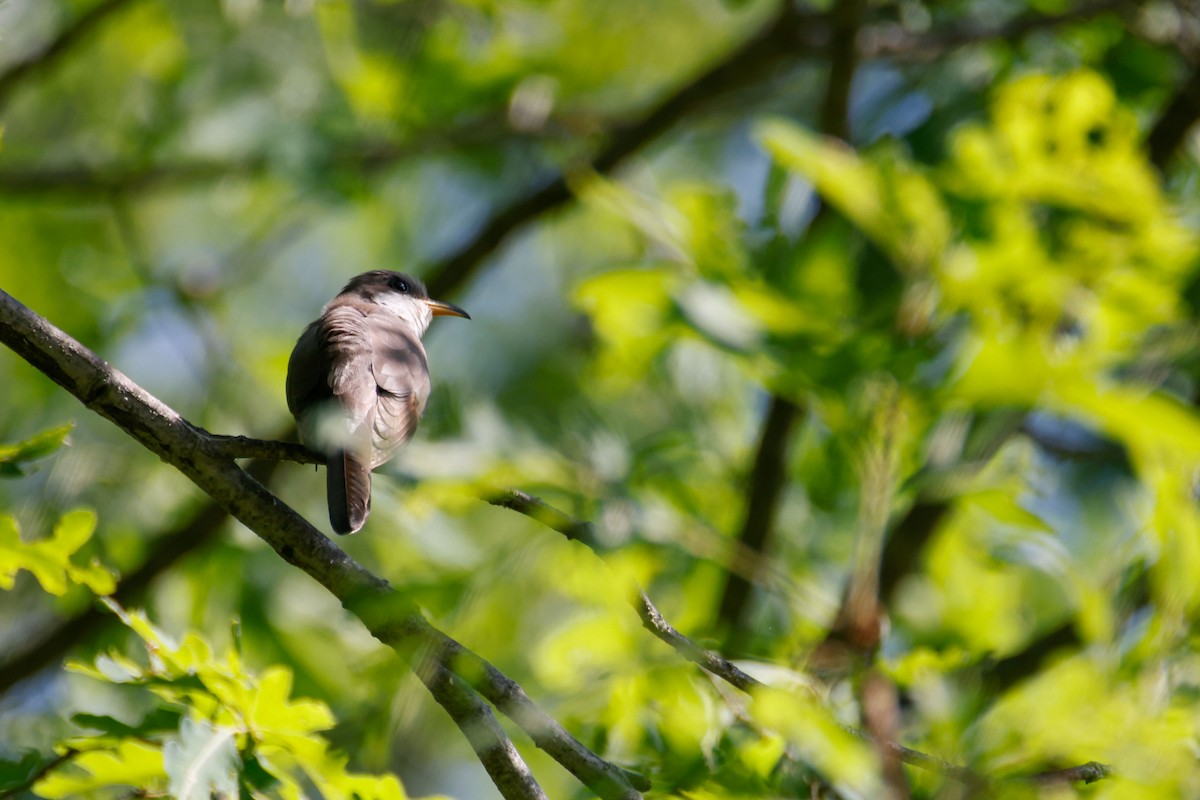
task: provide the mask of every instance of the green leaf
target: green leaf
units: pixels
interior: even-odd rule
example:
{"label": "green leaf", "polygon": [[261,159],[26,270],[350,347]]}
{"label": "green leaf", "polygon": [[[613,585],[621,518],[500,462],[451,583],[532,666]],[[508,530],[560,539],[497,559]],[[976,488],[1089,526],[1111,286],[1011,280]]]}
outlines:
{"label": "green leaf", "polygon": [[268,669],[261,679],[250,710],[249,718],[255,730],[264,740],[272,736],[281,737],[306,736],[314,732],[332,727],[335,721],[328,707],[320,701],[303,699],[289,700],[293,679],[291,670],[278,664]]}
{"label": "green leaf", "polygon": [[840,140],[819,136],[794,123],[784,120],[769,120],[756,127],[757,137],[774,160],[808,180],[823,197],[902,267],[927,266],[938,261],[951,241],[951,221],[942,197],[929,180],[910,163],[894,154],[887,152],[868,160]]}
{"label": "green leaf", "polygon": [[240,761],[237,750],[236,733],[233,729],[214,726],[204,721],[198,721],[189,717],[183,719],[178,738],[167,742],[163,751],[163,761],[169,780],[169,791],[178,800],[208,800],[213,796],[232,797],[237,791],[237,778]]}
{"label": "green leaf", "polygon": [[95,513],[85,509],[76,509],[65,514],[56,526],[51,539],[28,543],[22,542],[16,522],[12,517],[0,516],[0,589],[11,589],[17,572],[23,569],[32,573],[46,592],[61,596],[72,583],[86,586],[96,593],[102,595],[111,593],[115,588],[115,580],[112,574],[95,560],[83,567],[72,563],[70,559],[93,535],[96,525]]}
{"label": "green leaf", "polygon": [[34,784],[33,793],[48,799],[75,797],[98,789],[125,786],[143,789],[165,783],[162,752],[155,747],[138,741],[126,740],[113,749],[82,753],[61,768],[54,770]]}
{"label": "green leaf", "polygon": [[64,443],[68,434],[74,429],[74,423],[68,423],[40,433],[15,445],[0,446],[0,477],[19,477],[27,474],[26,463],[43,458],[57,451]]}
{"label": "green leaf", "polygon": [[626,386],[640,380],[650,367],[654,359],[672,340],[673,295],[679,282],[672,268],[662,267],[654,269],[618,270],[591,278],[577,286],[573,295],[574,304],[590,316],[597,336],[604,346],[597,367],[600,377],[618,386]]}

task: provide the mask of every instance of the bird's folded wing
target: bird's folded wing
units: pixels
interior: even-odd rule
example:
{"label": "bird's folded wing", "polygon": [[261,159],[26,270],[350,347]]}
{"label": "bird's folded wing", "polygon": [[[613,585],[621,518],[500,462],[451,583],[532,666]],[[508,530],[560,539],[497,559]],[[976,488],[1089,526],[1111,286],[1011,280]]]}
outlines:
{"label": "bird's folded wing", "polygon": [[425,351],[419,339],[398,320],[387,314],[372,314],[366,317],[372,344],[372,369],[377,388],[376,411],[373,422],[373,436],[376,449],[375,466],[387,460],[395,449],[409,440],[415,432],[430,391],[430,383]]}

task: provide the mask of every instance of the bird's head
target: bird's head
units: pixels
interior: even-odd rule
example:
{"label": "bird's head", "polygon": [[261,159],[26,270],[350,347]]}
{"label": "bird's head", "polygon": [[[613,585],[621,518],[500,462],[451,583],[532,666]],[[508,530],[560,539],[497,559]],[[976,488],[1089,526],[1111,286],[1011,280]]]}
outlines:
{"label": "bird's head", "polygon": [[426,288],[421,280],[405,274],[388,270],[374,270],[356,276],[343,288],[341,295],[352,294],[367,302],[378,304],[410,323],[419,335],[423,334],[434,316],[457,316],[470,319],[469,313],[459,307],[450,303],[430,299]]}

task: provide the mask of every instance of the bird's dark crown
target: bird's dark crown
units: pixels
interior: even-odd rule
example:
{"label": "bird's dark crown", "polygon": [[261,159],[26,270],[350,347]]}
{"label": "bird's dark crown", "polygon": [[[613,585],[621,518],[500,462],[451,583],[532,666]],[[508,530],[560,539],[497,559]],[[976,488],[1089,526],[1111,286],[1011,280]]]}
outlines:
{"label": "bird's dark crown", "polygon": [[427,300],[429,296],[426,288],[421,280],[405,274],[389,270],[373,270],[353,277],[342,290],[340,294],[354,294],[367,299],[371,299],[380,294],[387,292],[396,292],[409,295],[415,298]]}

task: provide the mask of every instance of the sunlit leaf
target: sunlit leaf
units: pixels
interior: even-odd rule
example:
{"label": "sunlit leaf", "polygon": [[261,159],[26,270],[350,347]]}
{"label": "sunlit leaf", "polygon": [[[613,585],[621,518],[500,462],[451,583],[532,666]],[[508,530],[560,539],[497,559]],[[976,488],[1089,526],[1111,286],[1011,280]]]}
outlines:
{"label": "sunlit leaf", "polygon": [[95,560],[82,568],[71,561],[71,557],[90,539],[95,530],[96,520],[94,512],[82,508],[64,514],[56,526],[51,538],[29,543],[23,543],[14,518],[0,515],[0,589],[12,589],[16,573],[23,569],[32,573],[46,592],[61,596],[72,583],[84,585],[101,595],[111,593],[115,588],[115,580],[112,574]]}
{"label": "sunlit leaf", "polygon": [[136,788],[165,784],[166,777],[161,749],[131,739],[122,741],[115,749],[83,753],[39,780],[32,786],[35,794],[52,800],[77,796],[102,788],[125,786]]}

